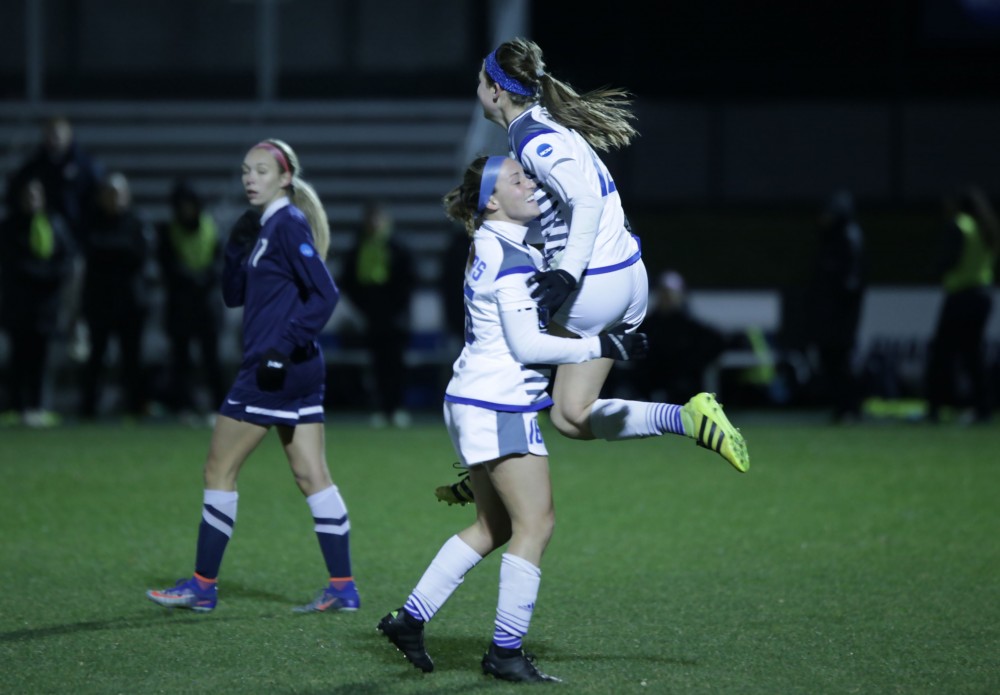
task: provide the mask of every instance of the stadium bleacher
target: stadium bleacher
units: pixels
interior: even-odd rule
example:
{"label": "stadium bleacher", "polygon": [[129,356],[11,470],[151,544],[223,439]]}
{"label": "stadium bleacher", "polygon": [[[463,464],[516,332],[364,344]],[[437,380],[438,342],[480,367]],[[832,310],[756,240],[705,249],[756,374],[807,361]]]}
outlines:
{"label": "stadium bleacher", "polygon": [[[59,102],[34,105],[23,102],[0,102],[0,169],[5,179],[39,144],[41,121],[52,115],[65,115],[73,123],[76,140],[108,170],[120,170],[130,178],[135,206],[152,223],[167,218],[169,193],[175,178],[186,177],[204,196],[223,229],[246,208],[240,181],[240,164],[247,147],[264,138],[275,137],[288,141],[299,155],[305,178],[315,187],[325,205],[331,225],[330,272],[339,273],[339,255],[351,246],[366,200],[378,199],[391,210],[396,220],[396,235],[413,252],[419,280],[412,297],[413,337],[406,360],[413,367],[450,364],[454,356],[443,335],[443,313],[436,284],[440,273],[440,256],[454,230],[442,213],[440,198],[457,183],[471,123],[483,119],[468,100],[361,100],[357,101],[257,103],[253,102]],[[336,367],[354,368],[367,362],[367,354],[357,346],[356,317],[348,300],[343,302],[323,335],[329,362]],[[154,293],[154,313],[143,348],[147,363],[165,361],[167,345],[156,315],[163,295]],[[228,312],[222,357],[231,364],[238,360],[238,312]]]}

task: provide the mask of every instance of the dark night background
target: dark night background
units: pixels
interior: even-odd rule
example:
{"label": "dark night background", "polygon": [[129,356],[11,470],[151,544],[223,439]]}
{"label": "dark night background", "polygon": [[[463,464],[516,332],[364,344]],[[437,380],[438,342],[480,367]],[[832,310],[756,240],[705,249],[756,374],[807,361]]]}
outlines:
{"label": "dark night background", "polygon": [[[691,1],[591,3],[546,0],[9,0],[0,4],[0,135],[0,174],[7,175],[37,143],[39,121],[60,111],[72,117],[80,142],[104,162],[129,173],[137,206],[154,221],[163,215],[172,178],[191,175],[226,225],[244,206],[235,164],[249,141],[281,135],[294,144],[331,217],[333,267],[349,244],[365,200],[378,196],[396,212],[399,233],[418,258],[421,296],[434,294],[451,228],[441,215],[440,201],[470,157],[469,141],[500,153],[506,146],[498,129],[482,120],[474,94],[481,60],[500,41],[523,33],[541,44],[549,72],[583,92],[609,85],[631,91],[640,137],[626,149],[605,155],[653,278],[666,269],[678,270],[697,293],[725,295],[712,310],[733,308],[735,298],[760,295],[767,310],[780,302],[780,330],[795,325],[818,251],[818,216],[835,190],[853,191],[865,240],[870,286],[881,292],[863,330],[866,347],[887,339],[906,366],[919,363],[940,290],[936,265],[944,195],[960,184],[978,183],[997,205],[1000,193],[1000,0]],[[472,137],[483,126],[500,144]],[[735,325],[756,324],[760,316],[739,315]],[[433,317],[433,300],[413,313]],[[913,299],[905,311],[895,308],[898,297]]]}
{"label": "dark night background", "polygon": [[[570,80],[585,84],[623,84],[642,97],[747,98],[753,99],[842,97],[884,99],[911,97],[1000,97],[1000,80],[991,78],[989,67],[1000,62],[1000,3],[953,0],[809,2],[739,2],[735,0],[709,0],[705,2],[665,2],[649,8],[633,9],[623,2],[624,11],[603,13],[599,19],[577,11],[567,22],[565,2],[536,2],[532,7],[532,30],[553,66],[561,67]],[[978,14],[968,8],[975,5],[984,6]]]}
{"label": "dark night background", "polygon": [[[710,0],[699,2],[620,3],[595,8],[562,0],[524,2],[526,33],[542,46],[550,71],[582,91],[612,84],[633,92],[641,137],[628,149],[607,156],[653,266],[681,266],[696,285],[764,287],[802,283],[805,267],[773,259],[809,256],[816,214],[833,188],[850,187],[858,199],[872,257],[873,282],[920,285],[935,282],[928,257],[940,222],[940,199],[948,187],[974,180],[995,197],[1000,190],[1000,81],[993,73],[1000,62],[1000,3],[996,0],[912,0],[819,2]],[[41,0],[36,4],[9,1],[0,8],[0,22],[15,29],[0,48],[0,92],[8,101],[7,119],[17,120],[17,101],[25,99],[28,43],[22,28],[32,6],[43,16],[41,98],[55,102],[118,100],[208,102],[259,99],[261,3],[245,0],[151,0]],[[274,0],[275,101],[414,98],[467,100],[472,108],[476,67],[495,42],[494,12],[518,3],[447,0]],[[713,263],[703,262],[705,238],[713,241]]]}

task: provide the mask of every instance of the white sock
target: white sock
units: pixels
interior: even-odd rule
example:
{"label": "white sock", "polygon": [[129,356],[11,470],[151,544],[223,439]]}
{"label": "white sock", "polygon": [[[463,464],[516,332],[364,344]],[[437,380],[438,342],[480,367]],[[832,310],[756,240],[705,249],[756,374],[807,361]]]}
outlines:
{"label": "white sock", "polygon": [[424,621],[429,621],[463,581],[465,575],[482,560],[482,557],[456,535],[445,542],[426,570],[408,598],[404,607],[411,615]]}
{"label": "white sock", "polygon": [[684,434],[680,405],[633,401],[618,399],[598,399],[592,406],[590,418],[590,428],[595,437],[611,441],[657,436],[667,433]]}
{"label": "white sock", "polygon": [[[237,514],[238,492],[206,489],[203,492],[203,521],[223,533],[228,537],[232,536]],[[212,514],[209,508],[219,513]]]}
{"label": "white sock", "polygon": [[342,497],[339,493],[339,489],[335,484],[309,496],[306,499],[314,518],[316,531],[341,535],[350,530],[350,524],[346,507]]}
{"label": "white sock", "polygon": [[498,601],[493,642],[502,647],[516,649],[521,647],[522,639],[528,631],[538,593],[541,576],[541,569],[524,559],[505,552],[502,556]]}

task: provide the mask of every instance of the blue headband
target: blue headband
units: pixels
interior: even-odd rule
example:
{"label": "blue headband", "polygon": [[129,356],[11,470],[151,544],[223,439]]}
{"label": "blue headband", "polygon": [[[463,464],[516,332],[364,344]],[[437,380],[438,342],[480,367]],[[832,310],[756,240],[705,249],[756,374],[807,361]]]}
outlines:
{"label": "blue headband", "polygon": [[490,156],[487,160],[484,168],[481,180],[477,213],[483,213],[494,190],[502,165],[509,158],[505,156]]}
{"label": "blue headband", "polygon": [[484,62],[485,72],[498,84],[504,89],[509,92],[530,97],[535,95],[535,90],[527,87],[517,80],[509,76],[502,68],[499,64],[496,58],[496,49],[486,57]]}

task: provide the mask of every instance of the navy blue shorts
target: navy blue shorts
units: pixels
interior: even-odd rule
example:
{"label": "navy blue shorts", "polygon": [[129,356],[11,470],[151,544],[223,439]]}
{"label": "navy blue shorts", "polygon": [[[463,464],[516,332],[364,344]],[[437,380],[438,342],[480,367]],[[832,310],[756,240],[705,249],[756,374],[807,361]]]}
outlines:
{"label": "navy blue shorts", "polygon": [[321,388],[308,394],[292,396],[282,392],[271,393],[234,386],[220,406],[219,413],[236,420],[249,422],[265,426],[272,425],[283,425],[294,426],[299,424],[320,423],[325,422],[323,405],[325,388]]}

